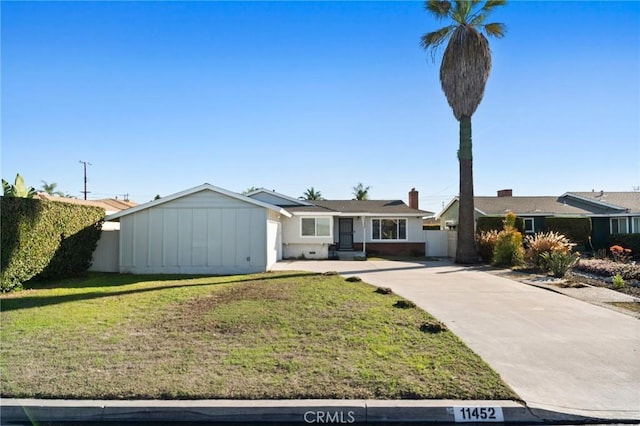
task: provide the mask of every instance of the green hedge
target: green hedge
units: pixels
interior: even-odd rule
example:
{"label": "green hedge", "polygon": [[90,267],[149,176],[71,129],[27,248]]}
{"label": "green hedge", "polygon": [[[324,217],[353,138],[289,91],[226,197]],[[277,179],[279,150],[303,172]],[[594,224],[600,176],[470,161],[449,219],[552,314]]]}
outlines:
{"label": "green hedge", "polygon": [[578,249],[588,247],[588,240],[592,232],[592,228],[591,219],[587,217],[546,217],[545,220],[547,230],[556,232],[565,236],[572,242],[578,245]]}
{"label": "green hedge", "polygon": [[0,197],[0,266],[2,271],[0,277],[0,287],[4,293],[20,287],[27,281],[36,278],[62,278],[76,275],[87,270],[100,235],[105,212],[102,208],[59,202],[24,198]]}
{"label": "green hedge", "polygon": [[[505,217],[503,216],[482,216],[477,218],[476,225],[476,232],[478,233],[491,230],[502,231]],[[520,233],[524,234],[524,221],[521,217],[516,217],[516,228]]]}
{"label": "green hedge", "polygon": [[423,225],[423,230],[440,230],[440,224],[430,224],[428,225]]}

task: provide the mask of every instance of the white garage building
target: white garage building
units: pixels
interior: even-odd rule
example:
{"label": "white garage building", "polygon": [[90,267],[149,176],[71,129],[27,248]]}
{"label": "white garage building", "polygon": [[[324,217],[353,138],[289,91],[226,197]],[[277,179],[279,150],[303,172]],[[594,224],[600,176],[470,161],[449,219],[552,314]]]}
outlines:
{"label": "white garage building", "polygon": [[213,274],[233,274],[263,272],[282,258],[282,217],[291,217],[290,213],[282,208],[204,183],[205,184],[107,216],[105,221],[120,221],[118,270],[113,272],[142,274],[157,273]]}

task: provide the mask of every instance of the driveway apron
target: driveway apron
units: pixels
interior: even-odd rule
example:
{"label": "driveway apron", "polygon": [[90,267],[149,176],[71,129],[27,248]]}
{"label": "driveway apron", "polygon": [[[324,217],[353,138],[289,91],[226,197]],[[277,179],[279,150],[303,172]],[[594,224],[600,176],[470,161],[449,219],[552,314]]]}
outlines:
{"label": "driveway apron", "polygon": [[299,270],[315,272],[336,271],[345,276],[358,276],[369,284],[391,288],[395,293],[412,301],[444,323],[495,370],[530,407],[600,418],[640,419],[640,321],[632,317],[559,294],[484,272],[479,268],[459,266],[445,261],[427,262],[357,261],[285,261],[277,264],[274,270]]}

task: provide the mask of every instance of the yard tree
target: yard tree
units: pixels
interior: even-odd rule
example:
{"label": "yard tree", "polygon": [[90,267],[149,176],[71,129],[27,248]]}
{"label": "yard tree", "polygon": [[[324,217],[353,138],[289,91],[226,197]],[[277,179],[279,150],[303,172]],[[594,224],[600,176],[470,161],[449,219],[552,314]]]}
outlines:
{"label": "yard tree", "polygon": [[368,200],[368,192],[371,187],[369,186],[365,187],[362,183],[358,183],[354,188],[353,186],[353,191],[352,193],[354,196],[356,200]]}
{"label": "yard tree", "polygon": [[506,27],[501,23],[485,23],[495,8],[506,4],[506,0],[460,0],[451,2],[447,1],[427,0],[424,8],[439,21],[447,20],[448,25],[422,36],[421,44],[424,49],[434,54],[446,43],[440,68],[440,80],[442,89],[456,119],[459,123],[459,147],[458,151],[459,169],[459,210],[457,247],[455,261],[462,264],[477,263],[478,257],[474,235],[474,201],[471,118],[483,98],[484,91],[491,67],[491,54],[488,42],[483,33],[491,37],[501,38],[505,35]]}
{"label": "yard tree", "polygon": [[43,180],[41,181],[42,185],[41,187],[42,191],[50,195],[55,196],[64,196],[64,193],[60,191],[56,191],[57,183],[49,183]]}
{"label": "yard tree", "polygon": [[306,200],[322,200],[323,198],[320,191],[316,191],[313,187],[309,187],[299,199]]}

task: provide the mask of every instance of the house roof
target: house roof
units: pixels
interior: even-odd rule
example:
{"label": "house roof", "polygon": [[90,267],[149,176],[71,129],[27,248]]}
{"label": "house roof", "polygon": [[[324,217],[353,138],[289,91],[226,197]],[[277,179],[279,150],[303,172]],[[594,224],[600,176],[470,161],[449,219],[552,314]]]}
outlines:
{"label": "house roof", "polygon": [[262,188],[260,188],[247,194],[247,197],[253,198],[257,198],[261,195],[265,195],[270,198],[278,200],[278,202],[271,204],[277,205],[281,207],[285,207],[302,205],[307,206],[312,205],[311,203],[305,200],[295,198],[279,193],[274,190],[269,190]]}
{"label": "house roof", "polygon": [[491,197],[479,196],[474,198],[474,204],[477,211],[482,214],[487,215],[504,215],[510,211],[518,215],[585,215],[590,213],[590,211],[563,201],[560,197],[554,196],[527,196]]}
{"label": "house roof", "polygon": [[[474,196],[474,206],[476,211],[483,215],[504,215],[508,212],[512,212],[517,215],[542,216],[593,216],[629,213],[634,214],[640,214],[640,192],[568,192],[558,197],[554,196],[508,196],[504,197],[488,196]],[[457,196],[437,215],[438,219],[458,201]]]}
{"label": "house roof", "polygon": [[104,209],[108,212],[116,212],[135,207],[138,203],[117,199],[83,200],[79,199],[55,196],[42,192],[38,192],[35,196],[35,198],[48,201],[63,202],[72,204],[89,206],[100,207]]}
{"label": "house roof", "polygon": [[352,215],[369,216],[382,215],[425,216],[433,213],[431,212],[410,208],[402,200],[314,200],[309,202],[315,204],[311,206],[291,207],[287,207],[288,210],[296,214],[313,213],[332,213],[336,215]]}
{"label": "house roof", "polygon": [[640,192],[616,192],[593,191],[589,192],[568,192],[562,195],[562,197],[571,198],[589,203],[591,203],[608,210],[619,210],[620,212],[631,213],[640,213]]}
{"label": "house roof", "polygon": [[203,184],[177,193],[175,193],[159,199],[148,202],[108,216],[104,220],[113,220],[147,209],[181,198],[203,191],[210,191],[224,195],[251,204],[269,209],[288,217],[292,217],[290,213],[280,207],[259,201],[243,195],[214,186],[208,183]]}

